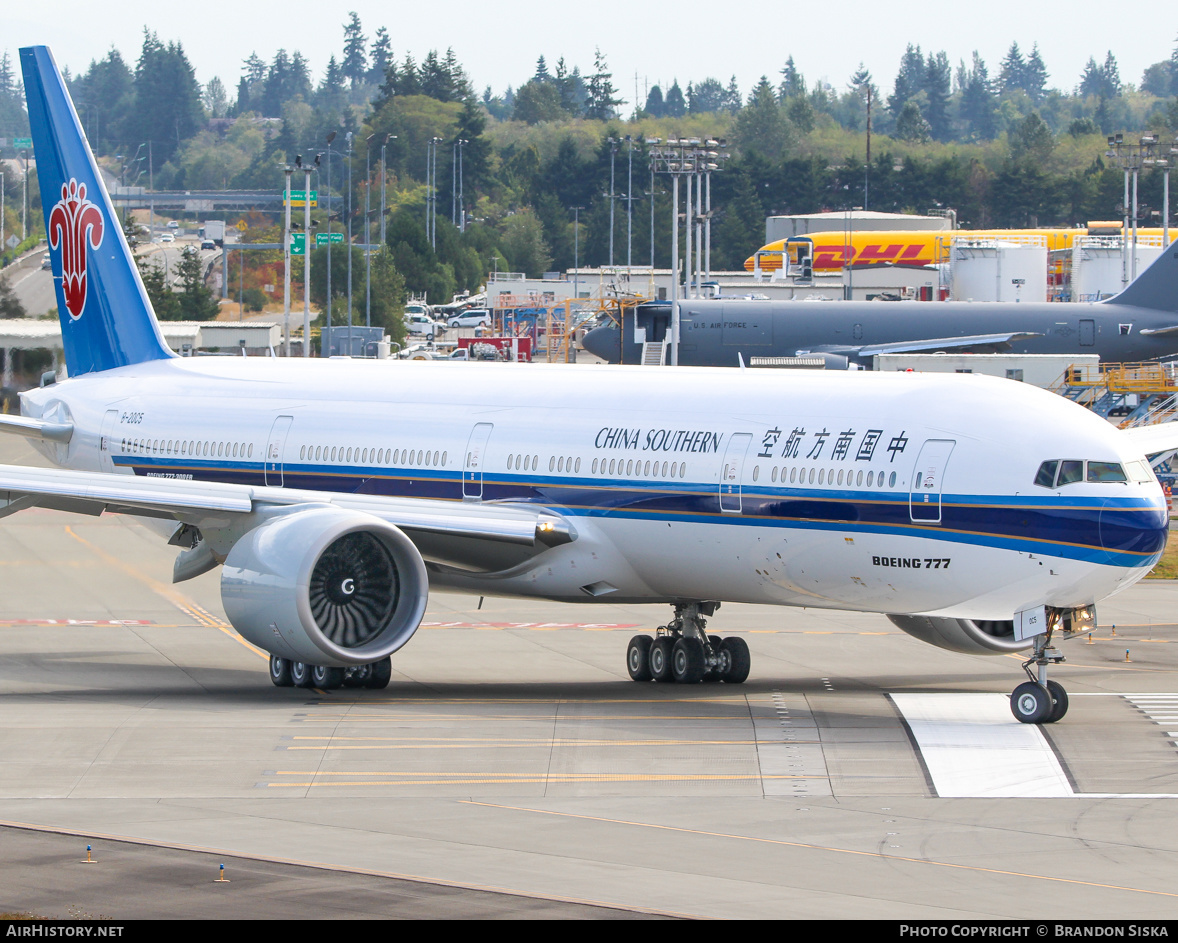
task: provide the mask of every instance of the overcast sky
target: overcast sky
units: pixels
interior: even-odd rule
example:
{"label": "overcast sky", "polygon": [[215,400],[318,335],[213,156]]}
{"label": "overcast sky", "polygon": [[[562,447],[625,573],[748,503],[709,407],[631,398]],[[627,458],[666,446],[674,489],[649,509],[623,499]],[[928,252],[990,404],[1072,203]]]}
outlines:
{"label": "overcast sky", "polygon": [[561,56],[587,74],[592,71],[595,46],[605,54],[621,96],[633,104],[636,78],[641,97],[649,84],[717,77],[725,82],[734,74],[744,95],[763,73],[776,83],[779,71],[790,54],[807,79],[826,78],[841,91],[861,60],[887,94],[907,43],[919,44],[924,52],[945,50],[954,66],[978,49],[994,76],[1012,40],[1026,52],[1037,41],[1054,87],[1072,89],[1090,55],[1102,62],[1108,49],[1117,57],[1123,81],[1139,84],[1144,67],[1170,56],[1178,39],[1178,4],[1123,8],[1103,0],[1073,0],[1059,5],[1007,0],[952,4],[886,2],[717,4],[688,0],[674,4],[604,0],[579,5],[531,0],[507,0],[494,4],[392,4],[384,0],[346,0],[342,4],[288,0],[284,3],[213,0],[185,4],[173,0],[125,9],[74,0],[38,0],[8,4],[0,20],[0,49],[14,58],[20,45],[48,44],[60,65],[78,73],[114,45],[133,66],[146,25],[164,42],[180,40],[202,84],[217,74],[233,95],[243,62],[253,50],[269,62],[278,48],[304,53],[318,83],[330,55],[340,56],[348,10],[357,11],[369,42],[378,26],[388,27],[397,60],[409,52],[419,62],[428,50],[452,47],[480,93],[489,83],[497,94],[528,79],[540,54],[552,65]]}

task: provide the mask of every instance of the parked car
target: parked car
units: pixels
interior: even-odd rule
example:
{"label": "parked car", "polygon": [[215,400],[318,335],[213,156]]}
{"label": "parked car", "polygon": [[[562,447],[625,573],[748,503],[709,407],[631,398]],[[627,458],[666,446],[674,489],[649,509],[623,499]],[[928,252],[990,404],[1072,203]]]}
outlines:
{"label": "parked car", "polygon": [[471,309],[450,317],[447,324],[452,328],[486,327],[491,325],[491,315],[487,309]]}
{"label": "parked car", "polygon": [[443,326],[426,315],[421,313],[411,314],[406,312],[404,319],[407,331],[410,335],[420,335],[432,338],[444,330]]}

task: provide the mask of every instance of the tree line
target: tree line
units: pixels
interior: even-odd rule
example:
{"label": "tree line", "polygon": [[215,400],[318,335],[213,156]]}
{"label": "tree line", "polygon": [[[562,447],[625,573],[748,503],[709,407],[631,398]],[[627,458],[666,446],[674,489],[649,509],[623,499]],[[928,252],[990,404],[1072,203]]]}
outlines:
{"label": "tree line", "polygon": [[[370,211],[383,181],[387,196],[386,251],[398,277],[385,280],[438,302],[461,289],[475,290],[495,269],[530,273],[611,263],[670,265],[670,181],[651,173],[650,144],[656,138],[688,136],[724,139],[731,157],[713,177],[713,268],[736,268],[763,242],[765,216],[851,208],[908,212],[953,207],[962,226],[1068,225],[1120,216],[1120,171],[1103,159],[1103,135],[1116,131],[1178,133],[1178,52],[1148,67],[1136,85],[1122,79],[1114,54],[1091,59],[1069,87],[1054,79],[1036,44],[1026,51],[1015,42],[993,70],[977,53],[954,66],[945,53],[908,44],[886,89],[862,66],[840,87],[804,76],[791,57],[744,92],[733,78],[706,77],[649,86],[639,102],[624,102],[601,49],[588,69],[542,56],[519,87],[479,92],[452,50],[396,55],[384,26],[369,37],[354,12],[342,25],[343,43],[318,78],[299,51],[246,58],[232,97],[219,78],[201,85],[181,45],[145,31],[138,59],[131,65],[114,49],[68,81],[93,147],[123,179],[167,189],[280,187],[276,164],[321,155],[315,186],[334,198],[315,212],[319,229],[344,229],[350,180],[353,233],[379,236],[379,212]],[[0,57],[0,137],[22,119],[19,85]],[[1160,209],[1161,175],[1151,172],[1142,179],[1143,216]],[[427,191],[427,155],[436,148],[436,191]],[[438,217],[435,240],[426,238],[426,214],[432,206]],[[871,163],[865,163],[868,119],[872,132]]]}

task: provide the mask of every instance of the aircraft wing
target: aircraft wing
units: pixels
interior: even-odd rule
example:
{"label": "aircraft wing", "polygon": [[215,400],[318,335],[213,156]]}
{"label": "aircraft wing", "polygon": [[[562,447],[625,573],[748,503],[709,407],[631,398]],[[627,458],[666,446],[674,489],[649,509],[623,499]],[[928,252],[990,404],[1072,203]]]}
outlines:
{"label": "aircraft wing", "polygon": [[468,538],[529,546],[542,545],[553,546],[574,540],[574,533],[564,518],[542,507],[518,503],[483,503],[391,497],[217,483],[22,466],[0,465],[0,517],[34,506],[93,515],[109,512],[170,519],[202,527],[227,526],[233,516],[248,514],[265,507],[327,505],[368,513],[409,532]]}
{"label": "aircraft wing", "polygon": [[1126,428],[1121,430],[1144,455],[1151,456],[1170,451],[1178,450],[1178,422],[1166,422],[1157,424]]}
{"label": "aircraft wing", "polygon": [[849,352],[856,356],[864,357],[878,354],[901,353],[914,353],[932,351],[974,349],[981,347],[998,349],[1013,342],[1042,336],[1034,332],[1010,332],[1004,333],[915,340],[863,346],[856,348],[840,348],[838,352]]}

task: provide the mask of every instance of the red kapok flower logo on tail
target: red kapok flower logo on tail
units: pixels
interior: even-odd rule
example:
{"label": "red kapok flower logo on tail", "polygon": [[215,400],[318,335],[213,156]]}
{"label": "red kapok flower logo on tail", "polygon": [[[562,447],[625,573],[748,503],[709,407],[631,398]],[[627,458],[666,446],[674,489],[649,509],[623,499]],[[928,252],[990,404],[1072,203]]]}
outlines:
{"label": "red kapok flower logo on tail", "polygon": [[73,320],[79,318],[84,310],[87,293],[87,242],[90,248],[97,249],[101,243],[104,231],[104,220],[98,206],[86,199],[86,186],[72,178],[62,188],[62,198],[51,211],[48,229],[49,243],[54,250],[61,249],[64,294],[66,306]]}

